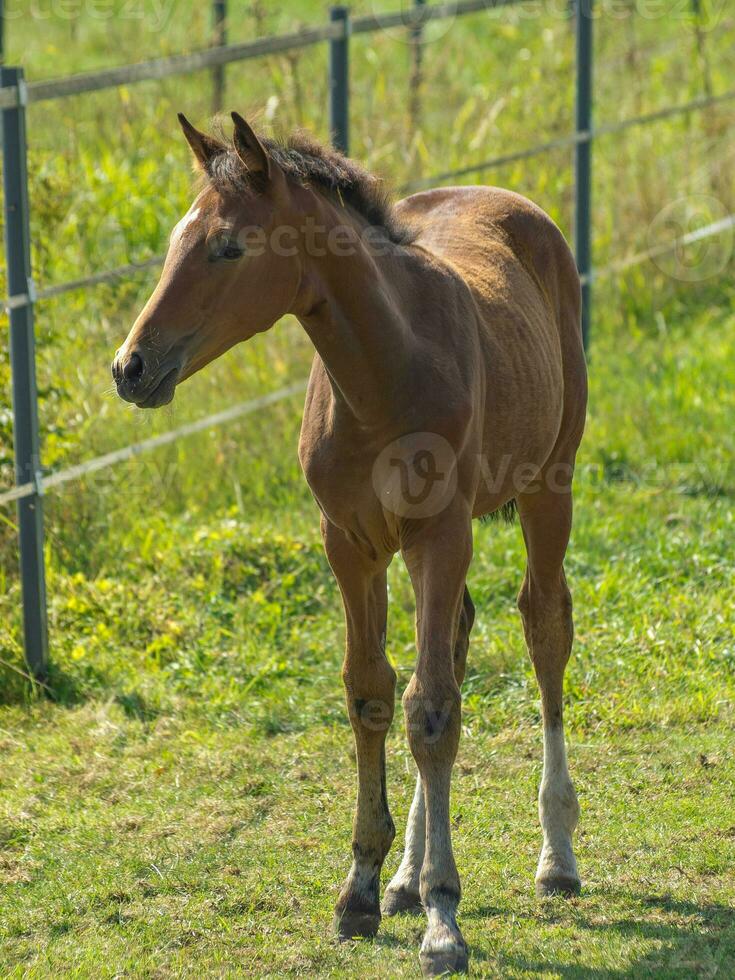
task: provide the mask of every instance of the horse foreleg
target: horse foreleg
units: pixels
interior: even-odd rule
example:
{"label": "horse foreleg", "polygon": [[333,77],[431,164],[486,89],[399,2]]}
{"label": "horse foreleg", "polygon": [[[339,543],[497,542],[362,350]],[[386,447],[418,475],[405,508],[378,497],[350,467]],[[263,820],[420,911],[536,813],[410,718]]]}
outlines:
{"label": "horse foreleg", "polygon": [[459,630],[466,574],[471,556],[472,544],[470,515],[463,512],[442,515],[441,521],[422,529],[404,549],[404,555],[416,596],[417,643],[418,653],[416,668],[403,696],[409,744],[418,768],[423,790],[426,817],[425,850],[419,883],[420,898],[427,915],[427,925],[420,952],[421,966],[425,976],[440,976],[447,972],[464,972],[467,967],[467,948],[455,918],[460,897],[460,882],[452,850],[449,805],[451,774],[459,743],[461,723],[461,697],[454,666],[454,656]]}
{"label": "horse foreleg", "polygon": [[346,647],[343,674],[347,706],[355,741],[358,775],[358,792],[353,827],[353,862],[336,904],[334,926],[340,938],[375,935],[380,923],[379,886],[381,866],[396,833],[388,806],[386,790],[384,742],[394,713],[395,674],[385,655],[385,636],[387,613],[386,565],[370,561],[336,528],[325,521],[323,527],[325,550],[340,587],[344,604],[346,624]]}
{"label": "horse foreleg", "polygon": [[[419,774],[407,822],[403,857],[399,867],[385,891],[381,908],[384,915],[389,916],[404,912],[417,912],[422,909],[420,893],[420,876],[425,853],[425,808],[422,782]],[[454,653],[454,670],[457,684],[461,686],[465,672],[470,633],[475,617],[475,611],[468,589],[465,587],[459,627]]]}

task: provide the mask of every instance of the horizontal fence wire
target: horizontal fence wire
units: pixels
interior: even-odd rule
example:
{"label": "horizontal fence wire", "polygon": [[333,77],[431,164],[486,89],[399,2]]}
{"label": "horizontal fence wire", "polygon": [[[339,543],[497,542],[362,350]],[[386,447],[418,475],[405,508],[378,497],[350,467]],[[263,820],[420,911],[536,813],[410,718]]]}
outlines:
{"label": "horizontal fence wire", "polygon": [[434,20],[439,20],[488,11],[521,4],[524,0],[461,0],[461,2],[422,6],[414,5],[401,11],[370,15],[352,19],[349,28],[351,34],[373,33],[378,31],[397,27],[416,28]]}
{"label": "horizontal fence wire", "polygon": [[634,127],[654,123],[667,118],[705,109],[735,99],[735,89],[716,95],[698,97],[687,102],[667,107],[636,116],[595,126],[592,130],[576,132],[534,145],[525,149],[479,161],[468,166],[408,182],[399,188],[400,192],[418,190],[431,186],[435,182],[461,177],[535,157],[554,150],[569,147],[601,137],[622,132]]}
{"label": "horizontal fence wire", "polygon": [[614,260],[606,266],[598,270],[593,270],[590,281],[606,278],[648,261],[696,243],[735,228],[735,215],[730,214],[710,224],[694,230],[681,236],[672,242],[662,243],[640,252]]}
{"label": "horizontal fence wire", "polygon": [[20,93],[14,86],[0,91],[0,108],[10,108],[20,103],[33,104],[94,92],[149,80],[159,80],[176,75],[187,74],[208,68],[306,47],[341,36],[343,32],[341,25],[335,26],[331,24],[280,36],[264,38],[249,42],[213,47],[167,58],[161,58],[102,71],[82,73],[58,79],[28,83]]}
{"label": "horizontal fence wire", "polygon": [[138,263],[131,263],[74,280],[36,290],[36,301],[40,301],[52,299],[69,292],[81,290],[85,288],[112,282],[155,267],[161,264],[165,257],[162,253]]}
{"label": "horizontal fence wire", "polygon": [[[439,182],[462,177],[532,158],[554,150],[568,147],[600,137],[619,133],[631,128],[656,122],[674,116],[703,109],[735,99],[735,89],[717,95],[703,96],[675,106],[671,106],[633,117],[600,125],[591,130],[565,135],[521,150],[479,161],[465,167],[436,174],[400,185],[397,191],[402,194],[428,188]],[[66,293],[110,282],[159,265],[163,261],[164,255],[156,255],[140,263],[131,263],[74,280],[38,289],[33,297],[34,302],[55,298]],[[6,310],[31,301],[27,294],[9,297],[6,303]]]}
{"label": "horizontal fence wire", "polygon": [[174,442],[180,438],[201,432],[207,429],[239,419],[306,390],[306,380],[301,380],[288,386],[244,402],[238,403],[226,409],[133,444],[70,467],[40,477],[39,481],[22,484],[0,495],[0,506],[36,493],[43,494],[48,490],[74,480]]}
{"label": "horizontal fence wire", "polygon": [[[288,386],[178,427],[156,436],[42,477],[39,486],[34,482],[22,484],[0,494],[0,506],[58,486],[173,442],[180,438],[238,419],[304,391],[307,383],[305,378]],[[717,221],[688,233],[670,242],[660,244],[643,251],[614,261],[583,279],[587,282],[602,279],[671,252],[735,228],[735,214],[731,214]]]}
{"label": "horizontal fence wire", "polygon": [[57,79],[26,83],[21,87],[12,86],[0,91],[0,109],[55,100],[151,80],[161,79],[316,45],[326,41],[345,38],[346,32],[354,36],[398,27],[416,28],[430,22],[522,4],[525,0],[461,0],[461,2],[437,5],[416,5],[405,10],[355,18],[348,22],[338,21],[284,35],[257,39],[252,41],[212,47],[192,52],[99,71],[82,73]]}
{"label": "horizontal fence wire", "polygon": [[536,144],[531,147],[474,163],[465,167],[437,174],[406,183],[399,188],[400,193],[413,191],[427,188],[438,182],[458,177],[462,177],[485,170],[532,158],[553,150],[570,146],[590,140],[594,134],[589,131],[583,131],[554,139],[547,142]]}
{"label": "horizontal fence wire", "polygon": [[58,79],[28,83],[20,90],[12,86],[0,91],[0,109],[54,100],[150,80],[156,80],[316,45],[325,41],[345,38],[348,34],[357,35],[398,27],[418,27],[430,21],[446,19],[518,4],[525,0],[460,0],[462,2],[411,8],[405,10],[356,18],[347,23],[340,21],[287,34],[240,43],[212,47],[166,58],[161,58],[106,70],[82,73]]}
{"label": "horizontal fence wire", "polygon": [[591,136],[596,137],[619,133],[632,127],[649,124],[681,114],[697,111],[729,101],[735,98],[735,89],[731,89],[722,93],[697,97],[687,102],[669,106],[633,117],[607,123],[595,127]]}

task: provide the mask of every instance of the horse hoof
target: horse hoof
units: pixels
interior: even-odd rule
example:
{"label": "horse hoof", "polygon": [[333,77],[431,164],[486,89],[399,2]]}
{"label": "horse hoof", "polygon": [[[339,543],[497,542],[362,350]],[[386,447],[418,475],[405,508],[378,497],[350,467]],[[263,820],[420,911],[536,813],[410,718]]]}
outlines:
{"label": "horse hoof", "polygon": [[568,897],[580,895],[581,889],[581,883],[578,877],[560,875],[545,878],[537,880],[535,885],[537,898],[542,898],[554,896],[563,896]]}
{"label": "horse hoof", "polygon": [[419,914],[423,911],[423,907],[420,896],[418,892],[411,891],[402,886],[397,888],[387,888],[384,894],[381,906],[381,911],[384,916],[389,917],[404,912],[412,914]]}
{"label": "horse hoof", "polygon": [[442,977],[457,974],[468,974],[468,956],[467,947],[463,940],[458,941],[444,942],[433,947],[422,947],[419,954],[419,960],[423,977]]}
{"label": "horse hoof", "polygon": [[346,908],[343,912],[335,914],[334,923],[334,930],[338,938],[342,941],[358,938],[371,938],[375,936],[378,930],[381,918],[380,912],[372,912],[360,910],[352,911]]}
{"label": "horse hoof", "polygon": [[423,977],[435,978],[468,973],[468,957],[466,947],[458,947],[454,950],[422,951],[418,954]]}

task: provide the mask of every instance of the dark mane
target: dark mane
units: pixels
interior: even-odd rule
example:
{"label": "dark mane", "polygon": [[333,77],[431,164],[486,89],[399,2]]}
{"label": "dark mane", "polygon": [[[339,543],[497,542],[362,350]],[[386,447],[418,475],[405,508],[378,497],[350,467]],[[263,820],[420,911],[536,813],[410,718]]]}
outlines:
{"label": "dark mane", "polygon": [[[382,229],[391,242],[401,245],[410,244],[416,234],[396,216],[390,194],[380,179],[340,153],[319,143],[304,133],[296,133],[283,142],[260,136],[261,141],[271,157],[289,177],[304,185],[310,185],[321,191],[337,202],[354,210],[372,226]],[[250,174],[231,145],[223,145],[223,152],[212,158],[207,165],[207,174],[213,185],[238,190],[252,189],[256,185],[256,175]]]}

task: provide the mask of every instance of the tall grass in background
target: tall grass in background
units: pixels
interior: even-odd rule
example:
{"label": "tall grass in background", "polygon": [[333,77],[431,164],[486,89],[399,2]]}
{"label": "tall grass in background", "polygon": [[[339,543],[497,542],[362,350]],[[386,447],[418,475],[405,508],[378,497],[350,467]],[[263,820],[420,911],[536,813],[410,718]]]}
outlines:
{"label": "tall grass in background", "polygon": [[[571,132],[573,113],[573,22],[560,10],[532,7],[492,11],[426,27],[420,116],[414,128],[410,119],[411,54],[406,31],[394,30],[352,38],[352,153],[397,186]],[[209,123],[211,84],[208,72],[32,106],[28,118],[34,275],[42,286],[152,256],[165,249],[168,233],[193,198],[189,154],[174,117],[180,109],[203,128]],[[80,461],[306,375],[312,352],[297,323],[287,318],[268,335],[233,351],[181,388],[171,408],[151,416],[123,405],[112,394],[108,364],[155,281],[155,269],[123,282],[61,297],[38,307],[36,320],[44,465],[55,468]],[[146,509],[173,516],[197,508],[203,515],[231,507],[280,506],[298,494],[295,450],[299,399],[249,420],[190,439],[55,494],[48,501],[49,548],[56,562],[91,575],[120,547],[137,547],[146,534]],[[650,224],[670,201],[693,194],[715,195],[732,212],[731,148],[724,136],[735,114],[728,105],[601,139],[594,146],[595,264],[647,247]],[[721,18],[715,31],[696,30],[691,18],[642,18],[633,3],[596,23],[595,119],[602,123],[727,88],[733,76],[735,21]],[[110,26],[85,14],[69,20],[16,18],[8,22],[7,63],[23,63],[31,80],[182,51],[209,43],[209,7],[188,2],[149,11],[143,22],[121,16],[115,20],[115,50],[110,52]],[[226,67],[226,103],[276,134],[304,126],[326,140],[327,48],[320,47]],[[679,283],[649,264],[597,288],[593,326],[596,343],[605,334],[627,339],[661,330],[660,313],[684,304],[696,311],[722,292]],[[546,208],[570,236],[573,186],[571,151],[559,152],[470,176],[458,182],[490,182],[522,192]],[[229,39],[235,41],[324,21],[326,8],[309,0],[302,0],[279,12],[260,2],[230,4]],[[7,332],[3,332],[0,474],[4,486],[13,482]],[[14,581],[16,559],[13,514],[6,510],[0,533],[2,573]],[[354,14],[372,11],[376,4],[354,3]]]}

